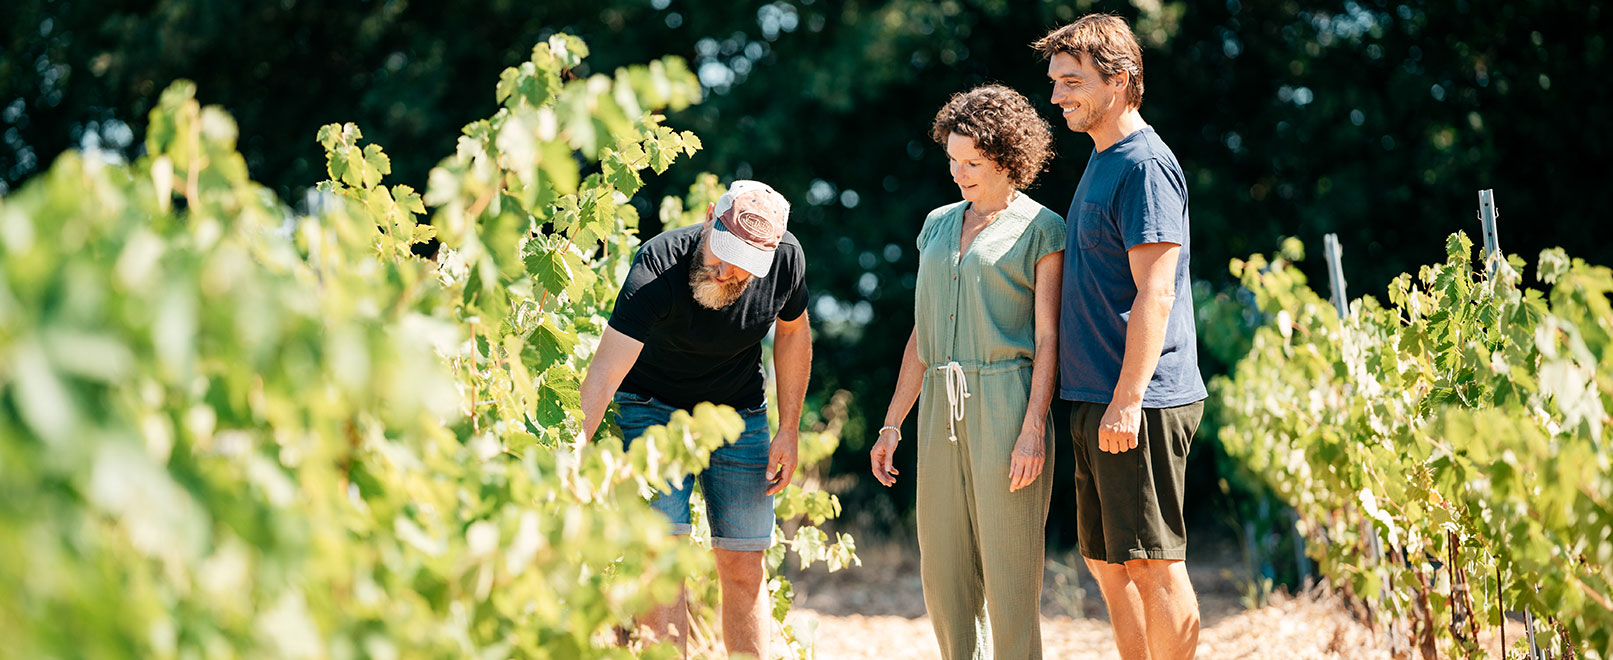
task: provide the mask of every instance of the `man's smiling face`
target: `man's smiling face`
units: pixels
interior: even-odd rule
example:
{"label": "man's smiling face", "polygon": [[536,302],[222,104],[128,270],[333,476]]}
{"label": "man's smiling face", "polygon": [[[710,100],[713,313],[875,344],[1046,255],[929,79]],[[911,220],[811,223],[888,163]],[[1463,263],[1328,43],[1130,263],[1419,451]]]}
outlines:
{"label": "man's smiling face", "polygon": [[1080,57],[1064,52],[1054,54],[1049,60],[1048,75],[1053,85],[1051,101],[1060,107],[1068,127],[1075,132],[1089,132],[1109,119],[1124,107],[1124,85],[1113,79],[1105,81],[1097,69],[1092,65],[1090,56],[1084,53]]}

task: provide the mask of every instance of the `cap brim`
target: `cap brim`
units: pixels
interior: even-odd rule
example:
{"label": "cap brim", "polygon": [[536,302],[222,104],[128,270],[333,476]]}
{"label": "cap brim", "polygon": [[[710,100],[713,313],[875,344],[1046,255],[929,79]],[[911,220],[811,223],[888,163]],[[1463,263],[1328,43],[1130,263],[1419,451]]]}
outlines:
{"label": "cap brim", "polygon": [[719,259],[743,270],[756,277],[767,277],[774,259],[774,252],[752,246],[728,231],[719,218],[713,222],[709,246],[713,254]]}

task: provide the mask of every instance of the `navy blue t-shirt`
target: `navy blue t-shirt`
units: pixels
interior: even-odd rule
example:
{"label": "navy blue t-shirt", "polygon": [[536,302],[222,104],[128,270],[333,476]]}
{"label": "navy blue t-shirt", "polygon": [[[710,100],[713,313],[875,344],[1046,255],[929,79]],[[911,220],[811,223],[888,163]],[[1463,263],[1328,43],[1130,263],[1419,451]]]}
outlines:
{"label": "navy blue t-shirt", "polygon": [[1066,218],[1068,228],[1060,324],[1060,397],[1067,400],[1105,404],[1112,400],[1124,358],[1127,324],[1137,292],[1127,252],[1138,245],[1163,242],[1181,245],[1175,280],[1176,297],[1169,315],[1162,354],[1142,400],[1144,408],[1166,408],[1189,404],[1208,397],[1197,363],[1195,318],[1189,271],[1190,233],[1187,193],[1184,174],[1174,155],[1151,127],[1145,127],[1090,157]]}

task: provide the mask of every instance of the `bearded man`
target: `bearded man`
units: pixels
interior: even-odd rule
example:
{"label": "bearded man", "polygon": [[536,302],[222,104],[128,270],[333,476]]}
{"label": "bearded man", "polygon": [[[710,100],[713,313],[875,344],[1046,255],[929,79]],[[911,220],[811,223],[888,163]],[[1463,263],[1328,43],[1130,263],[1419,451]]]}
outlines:
{"label": "bearded man", "polygon": [[[708,470],[685,478],[674,493],[660,495],[652,505],[672,521],[671,534],[686,535],[691,532],[689,496],[697,477],[705,497],[721,589],[724,638],[728,653],[766,658],[771,606],[765,586],[764,551],[771,546],[774,524],[773,496],[787,487],[797,466],[798,431],[811,360],[804,254],[797,239],[786,230],[790,204],[764,183],[741,180],[708,209],[705,223],[662,233],[643,244],[637,254],[581,390],[585,437],[593,437],[613,396],[618,406],[617,420],[629,444],[648,427],[667,423],[673,412],[705,401],[732,406],[746,421],[740,439],[713,452]],[[640,623],[654,636],[670,633],[687,655],[686,595],[681,592],[676,601],[656,608]],[[761,342],[773,329],[780,425],[778,434],[769,439]]]}

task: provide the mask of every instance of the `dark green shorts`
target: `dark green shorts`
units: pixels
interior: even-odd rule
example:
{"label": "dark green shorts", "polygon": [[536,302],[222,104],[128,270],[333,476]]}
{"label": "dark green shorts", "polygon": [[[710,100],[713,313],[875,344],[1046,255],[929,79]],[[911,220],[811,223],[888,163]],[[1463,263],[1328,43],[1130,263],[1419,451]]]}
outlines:
{"label": "dark green shorts", "polygon": [[1185,560],[1186,540],[1183,503],[1186,462],[1192,438],[1202,419],[1204,405],[1202,401],[1177,407],[1143,410],[1137,447],[1118,454],[1100,451],[1097,432],[1108,404],[1073,402],[1070,406],[1070,431],[1074,447],[1078,537],[1082,554],[1089,559],[1117,564],[1134,559]]}

